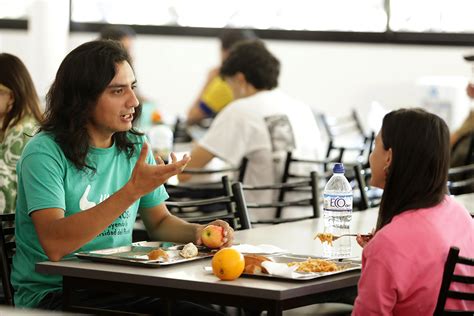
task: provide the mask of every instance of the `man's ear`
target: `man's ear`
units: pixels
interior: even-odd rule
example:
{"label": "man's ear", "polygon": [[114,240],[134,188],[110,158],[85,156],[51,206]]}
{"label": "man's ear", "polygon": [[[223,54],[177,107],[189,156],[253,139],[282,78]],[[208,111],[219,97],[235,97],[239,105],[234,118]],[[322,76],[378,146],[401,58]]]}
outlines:
{"label": "man's ear", "polygon": [[247,82],[245,76],[242,72],[237,72],[235,76],[235,80],[240,84],[245,84]]}

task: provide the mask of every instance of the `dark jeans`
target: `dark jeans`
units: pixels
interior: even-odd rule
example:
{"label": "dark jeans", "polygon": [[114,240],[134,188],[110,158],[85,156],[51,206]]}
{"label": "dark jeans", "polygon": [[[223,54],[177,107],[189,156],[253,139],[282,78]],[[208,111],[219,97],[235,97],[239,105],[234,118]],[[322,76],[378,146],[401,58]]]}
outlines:
{"label": "dark jeans", "polygon": [[[125,294],[114,294],[92,291],[79,290],[74,292],[73,302],[80,306],[137,313],[156,315],[166,315],[166,307],[163,301],[158,298],[148,297],[141,297]],[[223,314],[214,309],[211,305],[206,306],[184,301],[175,301],[171,307],[172,315],[210,315],[214,316]],[[48,310],[62,310],[62,292],[52,292],[44,297],[36,308]]]}

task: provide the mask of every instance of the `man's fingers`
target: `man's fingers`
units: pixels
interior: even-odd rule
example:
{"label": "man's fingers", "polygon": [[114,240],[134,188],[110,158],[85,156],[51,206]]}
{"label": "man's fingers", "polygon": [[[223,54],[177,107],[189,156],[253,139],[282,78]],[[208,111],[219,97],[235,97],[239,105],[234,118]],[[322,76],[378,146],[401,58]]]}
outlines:
{"label": "man's fingers", "polygon": [[163,161],[156,166],[155,173],[158,176],[163,176],[164,178],[168,178],[178,174],[178,173],[183,172],[182,171],[188,162],[189,162],[190,158],[188,157],[187,159],[183,159],[174,163],[164,164]]}
{"label": "man's fingers", "polygon": [[163,165],[165,164],[162,158],[160,157],[162,156],[157,155],[156,160],[157,164],[159,165]]}
{"label": "man's fingers", "polygon": [[171,155],[171,163],[175,163],[177,162],[177,158],[174,152],[171,152],[170,157]]}
{"label": "man's fingers", "polygon": [[141,149],[139,157],[137,163],[145,163],[148,151],[149,146],[147,142],[144,142]]}

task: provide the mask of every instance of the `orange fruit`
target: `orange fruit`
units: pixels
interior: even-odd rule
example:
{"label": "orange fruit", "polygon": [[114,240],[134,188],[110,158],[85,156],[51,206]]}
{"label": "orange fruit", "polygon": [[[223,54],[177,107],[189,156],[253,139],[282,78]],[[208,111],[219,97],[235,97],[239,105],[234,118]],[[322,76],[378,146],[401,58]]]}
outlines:
{"label": "orange fruit", "polygon": [[231,248],[223,248],[216,253],[213,257],[212,261],[212,265],[213,273],[222,280],[228,281],[236,279],[243,273],[245,265],[245,261],[243,256],[240,252],[235,249]]}

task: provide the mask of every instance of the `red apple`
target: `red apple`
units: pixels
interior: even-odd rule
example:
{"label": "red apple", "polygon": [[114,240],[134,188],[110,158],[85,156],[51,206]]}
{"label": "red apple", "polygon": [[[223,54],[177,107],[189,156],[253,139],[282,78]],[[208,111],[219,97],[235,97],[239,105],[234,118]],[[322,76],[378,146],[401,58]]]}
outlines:
{"label": "red apple", "polygon": [[202,230],[201,237],[203,244],[209,248],[217,248],[221,247],[224,243],[223,241],[224,237],[224,232],[223,227],[215,225],[208,225]]}

